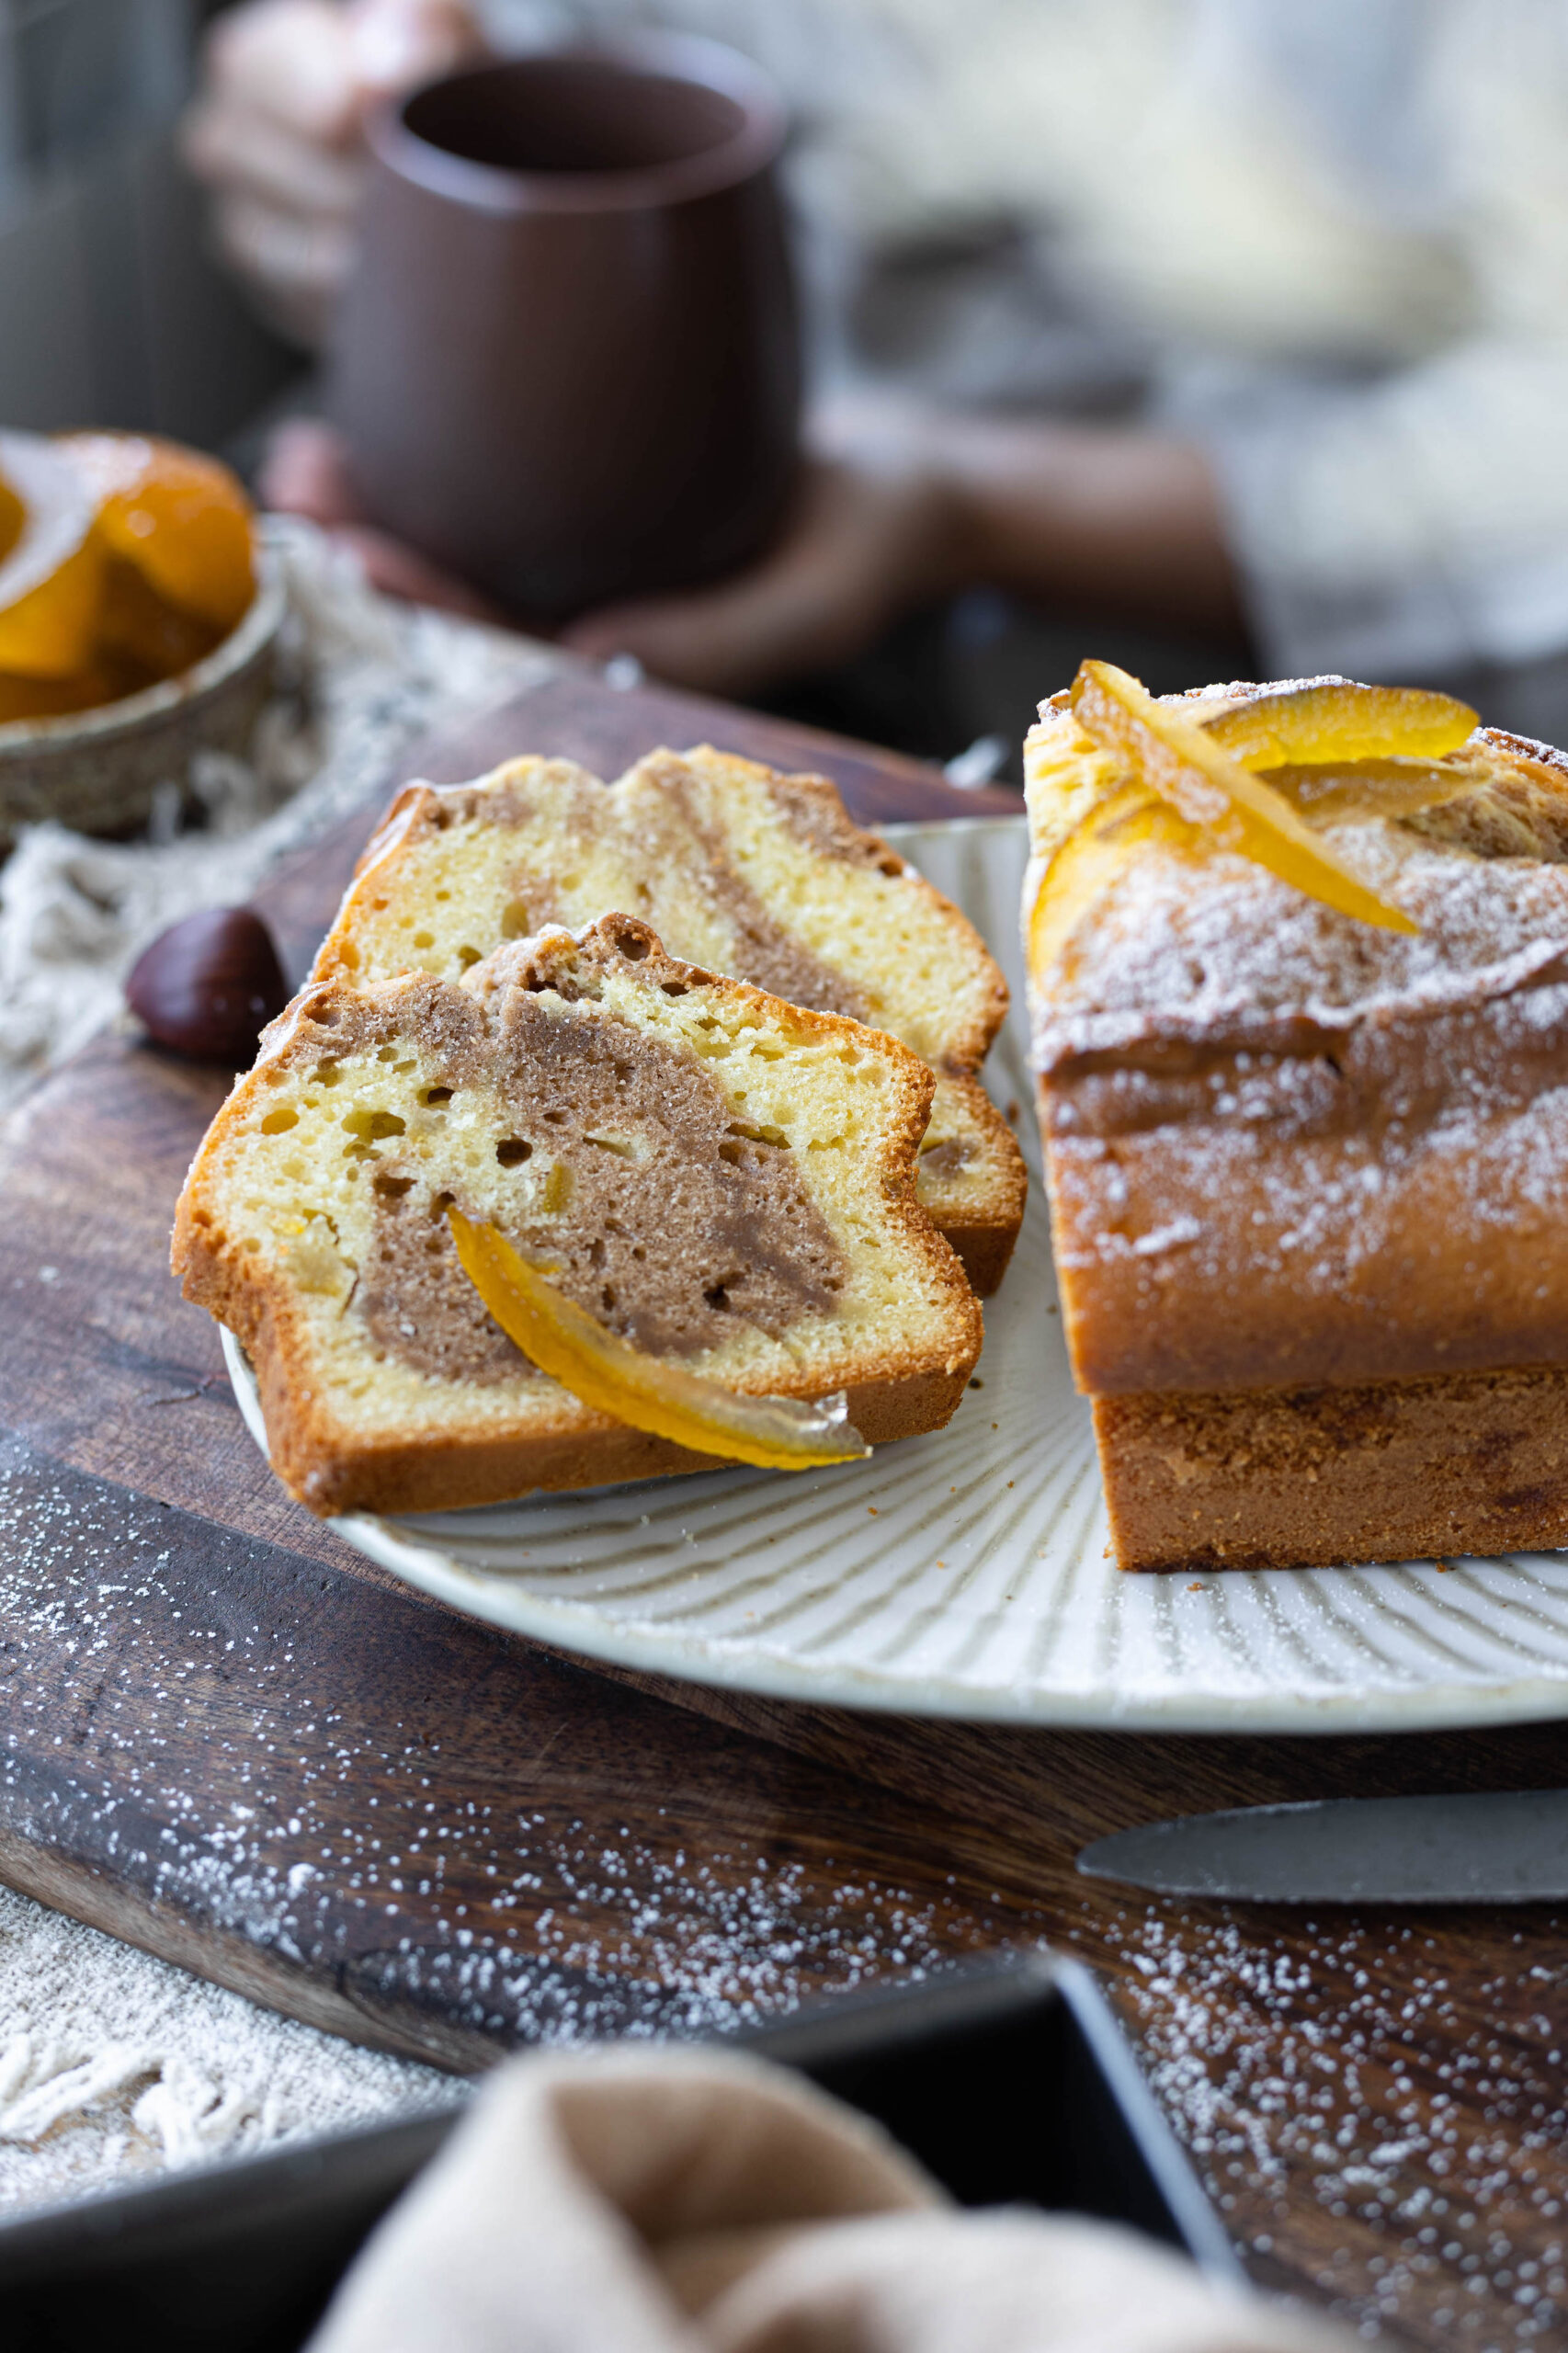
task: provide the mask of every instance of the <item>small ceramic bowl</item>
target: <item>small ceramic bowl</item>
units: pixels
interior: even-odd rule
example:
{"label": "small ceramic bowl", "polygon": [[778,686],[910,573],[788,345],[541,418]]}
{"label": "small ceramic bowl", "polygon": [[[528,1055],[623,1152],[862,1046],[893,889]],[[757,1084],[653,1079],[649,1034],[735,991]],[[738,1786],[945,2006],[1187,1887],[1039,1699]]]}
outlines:
{"label": "small ceramic bowl", "polygon": [[20,825],[51,818],[77,832],[124,836],[147,823],[158,787],[172,780],[183,789],[192,756],[207,749],[244,756],[259,714],[275,685],[278,633],[288,605],[282,566],[264,546],[257,551],[257,586],[253,603],[231,635],[193,668],[119,700],[82,712],[0,723],[0,858],[10,848]]}

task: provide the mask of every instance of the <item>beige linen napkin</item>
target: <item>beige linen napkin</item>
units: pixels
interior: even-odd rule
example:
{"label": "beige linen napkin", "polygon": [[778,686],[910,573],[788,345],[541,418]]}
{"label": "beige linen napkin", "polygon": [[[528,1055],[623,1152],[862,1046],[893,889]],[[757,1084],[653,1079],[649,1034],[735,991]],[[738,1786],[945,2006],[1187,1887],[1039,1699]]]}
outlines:
{"label": "beige linen napkin", "polygon": [[619,2050],[600,2053],[523,2058],[494,2077],[439,2159],[379,2227],[339,2290],[309,2353],[1344,2353],[1346,2339],[1259,2302],[1217,2293],[1190,2265],[1119,2228],[1011,2210],[962,2215],[881,2130],[785,2071],[734,2054]]}

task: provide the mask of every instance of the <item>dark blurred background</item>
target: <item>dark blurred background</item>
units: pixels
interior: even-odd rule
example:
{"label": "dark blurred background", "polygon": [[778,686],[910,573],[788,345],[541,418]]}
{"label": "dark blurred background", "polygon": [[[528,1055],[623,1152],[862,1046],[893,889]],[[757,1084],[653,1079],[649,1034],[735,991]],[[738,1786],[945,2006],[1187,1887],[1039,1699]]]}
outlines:
{"label": "dark blurred background", "polygon": [[[91,424],[159,432],[224,454],[254,481],[268,429],[278,415],[316,405],[316,359],[267,328],[235,277],[216,260],[210,203],[178,154],[177,122],[196,84],[200,37],[227,0],[0,0],[0,425],[43,432]],[[1093,623],[1047,626],[1001,594],[983,588],[901,620],[876,648],[846,668],[793,681],[753,699],[782,714],[874,738],[937,761],[970,754],[967,780],[1017,771],[1017,742],[1031,721],[1046,671],[1069,676],[1085,652],[1108,654],[1142,674],[1158,692],[1184,685],[1213,660],[1204,642]]]}
{"label": "dark blurred background", "polygon": [[797,128],[785,176],[799,226],[817,393],[881,388],[919,415],[940,489],[959,484],[968,528],[928,575],[902,525],[931,553],[918,465],[904,468],[894,521],[882,427],[839,443],[840,506],[799,540],[814,565],[743,605],[600,610],[573,624],[579,651],[637,655],[659,674],[919,752],[1013,775],[1034,703],[1097,653],[1167,691],[1221,677],[1324,672],[1450,688],[1493,721],[1554,741],[1568,734],[1568,14],[1552,0],[984,0],[961,22],[931,0],[361,0],[236,7],[206,62],[199,138],[177,138],[203,36],[226,11],[206,0],[0,0],[0,426],[148,427],[228,454],[274,502],[335,529],[385,518],[343,510],[343,482],[260,462],[270,424],[317,398],[315,373],[354,250],[364,73],[330,58],[375,19],[426,23],[388,93],[443,73],[482,39],[528,47],[661,22],[727,35],[776,74]]}
{"label": "dark blurred background", "polygon": [[94,422],[161,432],[214,449],[228,444],[301,368],[301,358],[261,326],[233,283],[207,256],[205,211],[175,153],[175,123],[190,88],[196,41],[217,6],[205,0],[0,0],[0,421],[17,429],[48,430]]}

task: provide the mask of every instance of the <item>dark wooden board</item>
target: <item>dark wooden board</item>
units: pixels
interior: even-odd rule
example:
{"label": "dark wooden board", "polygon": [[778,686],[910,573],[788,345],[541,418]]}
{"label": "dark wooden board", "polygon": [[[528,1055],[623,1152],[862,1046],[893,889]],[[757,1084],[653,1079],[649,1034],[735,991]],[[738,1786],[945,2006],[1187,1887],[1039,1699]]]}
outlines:
{"label": "dark wooden board", "polygon": [[[534,2035],[697,2027],[1006,1940],[1048,1936],[1106,1971],[1162,2092],[1259,2279],[1327,2300],[1411,2343],[1562,2343],[1567,2307],[1563,1923],[1545,1909],[1395,1917],[1142,1903],[1074,1877],[1074,1855],[1088,1837],[1177,1810],[1314,1795],[1553,1784],[1568,1777],[1561,1728],[1395,1740],[1146,1739],[962,1726],[774,1703],[586,1666],[463,1619],[396,1586],[281,1495],[238,1420],[209,1320],[182,1304],[165,1269],[169,1211],[223,1080],[144,1049],[128,1033],[103,1036],[33,1096],[0,1141],[0,1876],[84,1918],[318,2025],[462,2068]],[[413,767],[452,778],[516,749],[569,751],[610,773],[655,741],[710,735],[791,767],[827,767],[867,819],[987,807],[905,764],[684,699],[610,691],[578,669]],[[298,964],[323,926],[373,808],[278,878],[264,897]]]}

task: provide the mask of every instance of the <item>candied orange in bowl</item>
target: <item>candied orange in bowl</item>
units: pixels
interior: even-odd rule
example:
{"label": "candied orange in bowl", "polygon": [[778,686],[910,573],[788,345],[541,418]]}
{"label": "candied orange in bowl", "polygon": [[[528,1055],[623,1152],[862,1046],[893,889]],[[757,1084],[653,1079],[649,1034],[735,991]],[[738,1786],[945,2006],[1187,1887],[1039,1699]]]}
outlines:
{"label": "candied orange in bowl", "polygon": [[84,433],[51,438],[0,432],[0,722],[81,711],[119,700],[189,670],[213,652],[240,624],[256,595],[256,570],[250,505],[237,479],[217,460],[168,441],[131,434]]}

